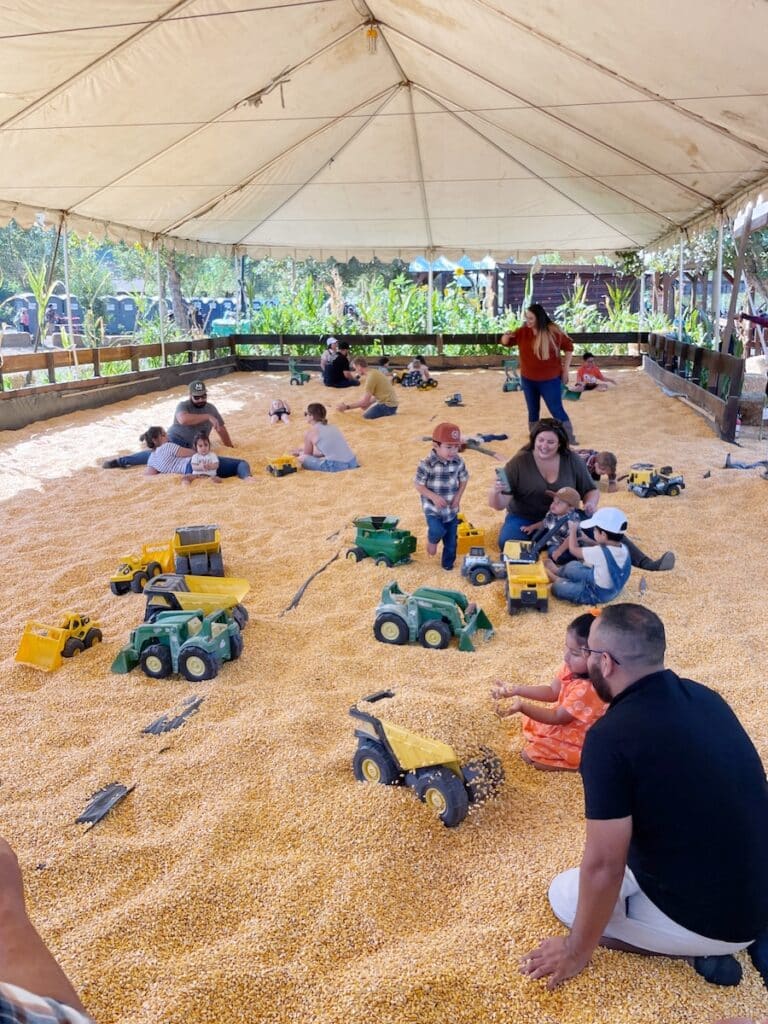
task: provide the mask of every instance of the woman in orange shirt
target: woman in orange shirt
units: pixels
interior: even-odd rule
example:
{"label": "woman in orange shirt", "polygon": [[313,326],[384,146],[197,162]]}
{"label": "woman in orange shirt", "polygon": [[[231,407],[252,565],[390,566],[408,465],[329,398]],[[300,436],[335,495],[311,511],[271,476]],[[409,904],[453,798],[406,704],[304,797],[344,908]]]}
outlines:
{"label": "woman in orange shirt", "polygon": [[543,399],[551,415],[563,423],[571,444],[576,443],[572,424],[562,404],[562,385],[567,383],[573,348],[572,340],[553,322],[540,304],[534,303],[525,311],[525,324],[515,331],[503,333],[500,343],[508,347],[517,346],[519,351],[521,385],[528,410],[529,430],[539,420],[540,402]]}
{"label": "woman in orange shirt", "polygon": [[[598,696],[589,679],[585,649],[594,616],[592,612],[579,615],[567,628],[564,663],[549,686],[507,686],[499,681],[490,693],[494,699],[513,698],[504,706],[497,709],[500,718],[518,714],[524,715],[522,730],[526,742],[520,758],[537,769],[549,771],[578,771],[586,731],[604,714],[607,706]],[[521,697],[553,704],[548,707],[522,702]]]}

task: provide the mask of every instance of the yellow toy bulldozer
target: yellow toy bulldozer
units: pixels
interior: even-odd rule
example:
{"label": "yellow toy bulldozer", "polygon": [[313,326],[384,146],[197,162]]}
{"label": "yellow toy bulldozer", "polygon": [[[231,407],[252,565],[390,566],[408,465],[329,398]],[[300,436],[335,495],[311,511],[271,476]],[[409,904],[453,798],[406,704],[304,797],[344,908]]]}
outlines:
{"label": "yellow toy bulldozer", "polygon": [[[355,730],[359,745],[353,758],[353,772],[358,781],[380,783],[386,785],[407,785],[434,811],[446,827],[455,827],[466,817],[470,805],[496,795],[504,779],[504,772],[499,758],[489,748],[481,748],[481,755],[462,766],[452,747],[445,743],[412,732],[360,709],[356,704],[350,708],[350,715],[358,721]],[[370,695],[361,701],[369,704],[395,696],[392,690],[383,690]]]}
{"label": "yellow toy bulldozer", "polygon": [[26,624],[15,658],[16,662],[46,671],[52,671],[61,667],[63,658],[71,658],[102,640],[102,634],[99,623],[87,616],[78,614],[67,614],[56,628],[32,620]]}

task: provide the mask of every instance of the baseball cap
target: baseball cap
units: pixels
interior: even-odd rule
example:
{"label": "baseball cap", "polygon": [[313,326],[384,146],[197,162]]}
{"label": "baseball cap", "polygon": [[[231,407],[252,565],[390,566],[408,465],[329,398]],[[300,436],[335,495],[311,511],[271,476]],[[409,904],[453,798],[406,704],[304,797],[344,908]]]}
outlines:
{"label": "baseball cap", "polygon": [[335,344],[338,344],[338,340],[334,337],[329,337],[326,342],[326,345],[329,347]]}
{"label": "baseball cap", "polygon": [[581,503],[581,497],[576,489],[567,486],[559,488],[557,491],[547,490],[546,494],[554,499],[560,500],[567,504],[572,508],[577,508]]}
{"label": "baseball cap", "polygon": [[439,444],[461,444],[461,433],[458,426],[449,422],[444,422],[437,425],[434,429],[432,436],[432,440]]}
{"label": "baseball cap", "polygon": [[593,516],[580,524],[583,529],[594,527],[599,528],[611,533],[622,534],[627,530],[628,526],[627,520],[625,515],[621,510],[611,507],[599,508]]}
{"label": "baseball cap", "polygon": [[205,381],[197,380],[190,383],[189,388],[189,392],[191,396],[205,396],[207,393]]}

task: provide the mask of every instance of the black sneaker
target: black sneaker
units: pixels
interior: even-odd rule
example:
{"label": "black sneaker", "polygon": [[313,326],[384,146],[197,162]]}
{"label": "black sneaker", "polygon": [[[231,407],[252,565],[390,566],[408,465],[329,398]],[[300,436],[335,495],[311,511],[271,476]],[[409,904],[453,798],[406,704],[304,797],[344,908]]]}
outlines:
{"label": "black sneaker", "polygon": [[102,462],[102,468],[107,469],[121,468],[125,468],[116,457],[112,459],[107,459]]}
{"label": "black sneaker", "polygon": [[768,988],[768,928],[747,948],[748,952],[753,964],[758,972],[761,976],[764,983]]}
{"label": "black sneaker", "polygon": [[738,985],[742,977],[742,967],[733,955],[720,955],[718,956],[701,956],[693,958],[693,966],[696,972],[711,984],[727,987],[732,987]]}

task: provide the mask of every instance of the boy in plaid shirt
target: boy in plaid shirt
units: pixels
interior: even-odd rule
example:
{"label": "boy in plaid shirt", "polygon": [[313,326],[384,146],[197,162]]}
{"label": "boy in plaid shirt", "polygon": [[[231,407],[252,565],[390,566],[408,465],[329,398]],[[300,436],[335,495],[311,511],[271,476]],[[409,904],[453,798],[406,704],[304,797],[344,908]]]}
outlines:
{"label": "boy in plaid shirt", "polygon": [[421,461],[417,469],[414,483],[420,495],[428,529],[427,554],[436,555],[438,544],[442,541],[443,547],[441,559],[442,569],[453,570],[456,556],[458,517],[460,502],[468,481],[468,473],[464,462],[459,456],[461,445],[461,433],[459,427],[451,423],[439,423],[432,434],[433,448],[429,456]]}

